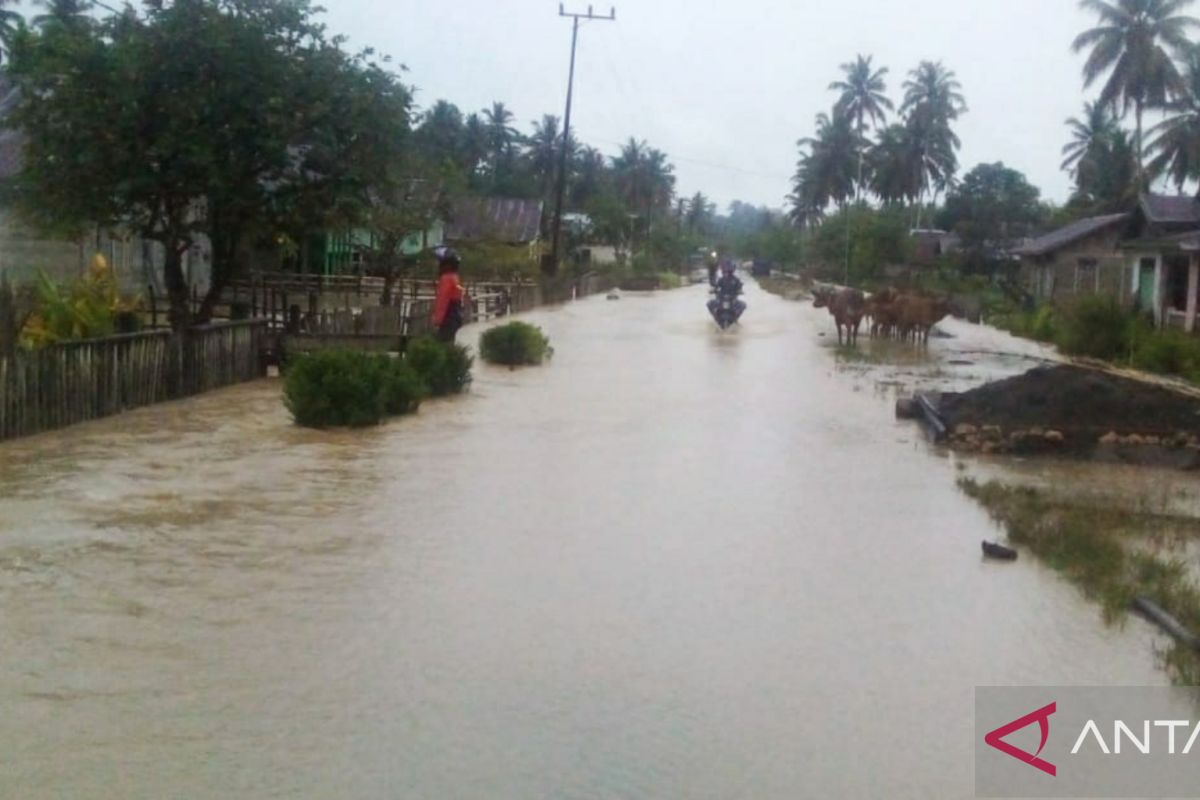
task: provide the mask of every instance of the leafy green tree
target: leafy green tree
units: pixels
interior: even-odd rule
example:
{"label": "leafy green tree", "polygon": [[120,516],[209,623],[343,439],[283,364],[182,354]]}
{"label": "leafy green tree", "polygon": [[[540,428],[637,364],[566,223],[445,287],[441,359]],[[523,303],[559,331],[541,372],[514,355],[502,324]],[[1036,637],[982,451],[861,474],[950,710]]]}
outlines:
{"label": "leafy green tree", "polygon": [[994,256],[1006,250],[1016,241],[1030,234],[1045,219],[1046,211],[1040,200],[1040,191],[1029,183],[1023,174],[1000,163],[979,165],[965,175],[960,183],[947,195],[946,203],[939,216],[939,227],[954,231],[960,236],[973,264],[980,268],[990,263]]}
{"label": "leafy green tree", "polygon": [[12,121],[27,132],[26,162],[11,191],[30,217],[52,228],[101,226],[124,229],[163,246],[165,280],[175,326],[189,325],[188,288],[182,269],[183,253],[207,236],[213,251],[212,288],[200,315],[203,320],[233,272],[240,246],[250,234],[292,227],[306,234],[315,224],[352,218],[362,210],[368,190],[404,141],[410,96],[407,88],[365,54],[353,58],[326,40],[307,3],[287,0],[178,0],[148,5],[144,15],[115,14],[84,25],[49,22],[18,42],[9,71],[22,90]]}
{"label": "leafy green tree", "polygon": [[1143,171],[1143,117],[1146,109],[1162,107],[1185,90],[1183,79],[1172,57],[1190,49],[1189,31],[1200,26],[1200,20],[1181,14],[1195,0],[1081,0],[1080,6],[1098,16],[1099,25],[1080,34],[1073,42],[1074,52],[1089,52],[1082,72],[1088,88],[1107,74],[1098,102],[1118,109],[1125,115],[1132,109],[1135,115],[1134,153],[1140,175]]}
{"label": "leafy green tree", "polygon": [[705,234],[709,232],[714,221],[716,207],[703,193],[697,192],[691,199],[686,202],[686,210],[684,221],[689,231],[694,234]]}
{"label": "leafy green tree", "polygon": [[908,128],[901,124],[892,124],[880,133],[879,140],[868,153],[870,184],[871,190],[887,207],[917,202],[921,191],[921,183],[918,177],[921,154]]}
{"label": "leafy green tree", "polygon": [[89,0],[37,0],[36,5],[46,9],[46,13],[33,17],[33,25],[40,28],[53,24],[70,25],[75,26],[84,25],[90,22],[89,13],[96,5]]}

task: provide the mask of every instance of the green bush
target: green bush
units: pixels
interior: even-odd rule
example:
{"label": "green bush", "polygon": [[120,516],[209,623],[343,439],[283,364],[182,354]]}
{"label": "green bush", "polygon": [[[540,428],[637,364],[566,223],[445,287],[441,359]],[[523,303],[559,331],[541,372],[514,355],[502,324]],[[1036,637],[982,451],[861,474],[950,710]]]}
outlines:
{"label": "green bush", "polygon": [[1097,295],[1081,298],[1069,307],[1062,316],[1055,339],[1061,350],[1069,355],[1084,356],[1107,360],[1119,360],[1128,358],[1131,348],[1134,318],[1113,298]]}
{"label": "green bush", "polygon": [[489,363],[509,366],[528,365],[538,365],[553,354],[549,341],[540,328],[521,322],[512,322],[488,330],[482,336],[480,342],[480,350],[482,358]]}
{"label": "green bush", "polygon": [[388,415],[410,413],[416,410],[426,393],[426,388],[417,374],[407,364],[387,356],[339,350],[327,350],[301,356],[291,363],[286,373],[284,393],[285,404],[298,424],[308,427],[364,427],[379,424]]}
{"label": "green bush", "polygon": [[405,354],[405,361],[415,372],[428,388],[431,395],[437,397],[461,393],[465,390],[471,381],[471,369],[474,360],[466,347],[460,345],[440,342],[429,338],[422,338],[409,342]]}
{"label": "green bush", "polygon": [[416,412],[424,398],[431,394],[427,383],[415,369],[401,360],[387,357],[380,357],[383,374],[385,405],[385,410],[388,415],[404,415]]}
{"label": "green bush", "polygon": [[1200,342],[1196,338],[1181,331],[1173,330],[1165,331],[1139,330],[1134,339],[1132,363],[1138,369],[1159,373],[1186,377],[1194,380],[1200,377]]}

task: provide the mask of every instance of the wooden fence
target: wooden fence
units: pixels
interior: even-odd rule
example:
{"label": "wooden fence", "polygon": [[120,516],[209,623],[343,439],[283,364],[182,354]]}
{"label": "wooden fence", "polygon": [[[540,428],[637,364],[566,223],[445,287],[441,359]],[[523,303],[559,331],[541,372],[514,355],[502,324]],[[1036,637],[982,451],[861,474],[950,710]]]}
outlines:
{"label": "wooden fence", "polygon": [[261,356],[267,329],[261,320],[218,323],[197,327],[180,336],[165,330],[69,342],[50,346],[34,351],[19,351],[0,357],[0,440],[42,432],[144,406],[250,380],[263,376]]}

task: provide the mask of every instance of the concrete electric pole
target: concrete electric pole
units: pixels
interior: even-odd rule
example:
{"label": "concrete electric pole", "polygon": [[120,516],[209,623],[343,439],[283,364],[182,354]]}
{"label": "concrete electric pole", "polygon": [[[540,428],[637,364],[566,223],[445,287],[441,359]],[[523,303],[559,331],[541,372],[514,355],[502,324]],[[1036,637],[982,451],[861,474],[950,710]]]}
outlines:
{"label": "concrete electric pole", "polygon": [[585,13],[568,13],[560,3],[559,16],[573,19],[572,37],[568,88],[560,153],[553,227],[551,260],[548,269],[551,273],[557,272],[559,262],[563,207],[565,195],[567,172],[568,144],[570,132],[577,40],[580,20],[599,21],[616,21],[615,8],[610,9],[609,15],[596,15],[590,5]]}

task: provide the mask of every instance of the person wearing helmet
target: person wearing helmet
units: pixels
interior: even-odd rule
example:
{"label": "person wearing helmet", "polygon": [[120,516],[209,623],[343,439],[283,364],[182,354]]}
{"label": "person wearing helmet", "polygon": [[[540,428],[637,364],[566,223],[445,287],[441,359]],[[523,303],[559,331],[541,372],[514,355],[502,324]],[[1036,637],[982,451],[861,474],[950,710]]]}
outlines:
{"label": "person wearing helmet", "polygon": [[432,315],[432,323],[437,333],[437,338],[443,342],[454,343],[458,329],[462,327],[464,319],[463,306],[466,300],[466,294],[459,275],[461,260],[457,252],[450,248],[440,248],[434,252],[438,259],[439,275]]}
{"label": "person wearing helmet", "polygon": [[726,259],[721,262],[721,277],[717,279],[714,288],[716,297],[709,302],[708,307],[713,317],[717,320],[717,312],[720,300],[725,297],[734,297],[734,322],[738,321],[747,308],[746,303],[737,298],[743,293],[743,283],[736,275],[736,267],[732,260]]}

